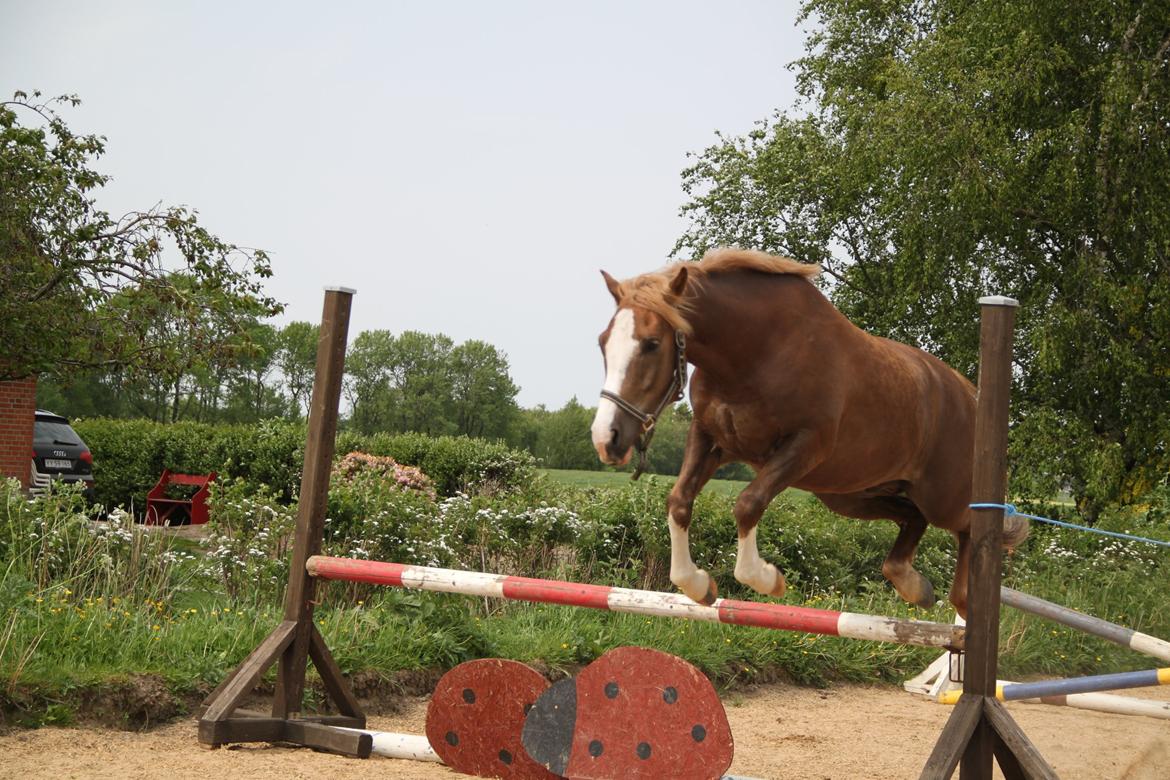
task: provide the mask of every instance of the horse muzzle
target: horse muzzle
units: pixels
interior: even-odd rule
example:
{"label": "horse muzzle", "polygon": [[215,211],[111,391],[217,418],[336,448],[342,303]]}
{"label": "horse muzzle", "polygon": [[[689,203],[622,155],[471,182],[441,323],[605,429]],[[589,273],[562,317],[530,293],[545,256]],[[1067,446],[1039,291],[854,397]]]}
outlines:
{"label": "horse muzzle", "polygon": [[631,460],[633,449],[632,445],[621,445],[621,433],[616,430],[611,430],[609,440],[602,440],[594,439],[593,444],[601,462],[613,466],[623,466]]}

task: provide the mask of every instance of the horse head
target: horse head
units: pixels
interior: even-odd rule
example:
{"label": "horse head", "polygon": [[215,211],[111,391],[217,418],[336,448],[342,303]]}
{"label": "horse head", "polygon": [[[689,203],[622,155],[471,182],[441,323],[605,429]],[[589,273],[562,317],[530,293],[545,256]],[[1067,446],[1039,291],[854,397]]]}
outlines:
{"label": "horse head", "polygon": [[[601,272],[618,308],[599,338],[605,371],[605,378],[598,409],[591,428],[593,444],[602,462],[612,465],[623,465],[629,462],[634,447],[643,452],[658,418],[667,406],[681,397],[686,380],[685,341],[683,334],[664,317],[647,307],[638,305],[635,296],[628,295],[623,285],[607,273]],[[672,295],[680,296],[687,283],[686,267],[678,269],[667,287]]]}

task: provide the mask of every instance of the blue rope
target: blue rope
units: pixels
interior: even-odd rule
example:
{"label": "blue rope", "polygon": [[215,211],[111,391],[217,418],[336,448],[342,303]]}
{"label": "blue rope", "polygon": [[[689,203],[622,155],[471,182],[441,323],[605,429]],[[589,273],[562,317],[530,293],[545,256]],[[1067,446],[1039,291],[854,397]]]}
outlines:
{"label": "blue rope", "polygon": [[1170,542],[1143,537],[1074,524],[1020,512],[1013,504],[983,503],[974,503],[969,505],[973,509],[1002,509],[1006,515],[1015,515],[1065,528],[1084,531],[1131,541],[1138,541],[1170,548]]}

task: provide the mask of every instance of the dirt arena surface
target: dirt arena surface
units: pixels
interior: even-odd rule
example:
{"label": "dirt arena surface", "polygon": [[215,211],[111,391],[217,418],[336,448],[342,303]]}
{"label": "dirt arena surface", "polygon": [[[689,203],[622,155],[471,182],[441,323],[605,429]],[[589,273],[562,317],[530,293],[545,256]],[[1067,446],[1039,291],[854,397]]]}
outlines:
{"label": "dirt arena surface", "polygon": [[[724,699],[737,747],[731,773],[773,780],[890,780],[917,777],[951,709],[892,687],[841,686],[823,690],[776,685],[745,694],[730,694]],[[147,733],[51,728],[0,735],[0,778],[34,779],[151,778],[212,780],[243,778],[261,780],[377,778],[420,780],[461,777],[440,765],[373,757],[364,761],[293,748],[254,744],[210,750],[196,743],[196,722],[192,718]],[[1170,720],[1114,715],[1035,704],[1009,703],[1007,707],[1061,778],[1091,780],[1164,780],[1170,777]],[[395,717],[371,717],[371,729],[422,733],[427,701],[418,698]],[[1170,702],[1170,688],[1137,690],[1141,697]]]}

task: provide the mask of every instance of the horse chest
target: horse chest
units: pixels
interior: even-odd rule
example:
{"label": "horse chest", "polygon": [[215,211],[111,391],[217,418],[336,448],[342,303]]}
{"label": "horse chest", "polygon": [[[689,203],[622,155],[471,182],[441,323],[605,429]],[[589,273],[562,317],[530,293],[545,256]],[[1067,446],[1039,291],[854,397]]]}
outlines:
{"label": "horse chest", "polygon": [[701,426],[712,435],[717,445],[727,454],[750,463],[757,463],[764,459],[772,448],[775,440],[775,431],[769,426],[763,426],[759,424],[763,410],[756,408],[758,404],[739,404],[714,399],[701,409],[696,409],[696,418]]}

